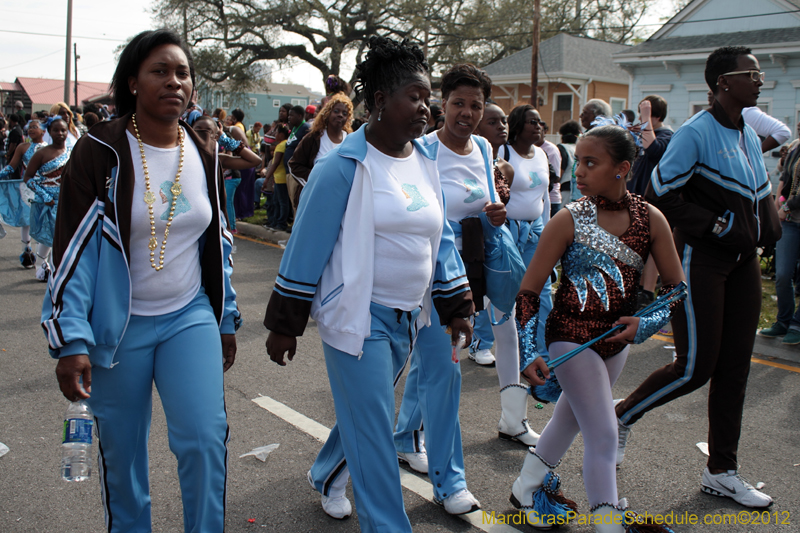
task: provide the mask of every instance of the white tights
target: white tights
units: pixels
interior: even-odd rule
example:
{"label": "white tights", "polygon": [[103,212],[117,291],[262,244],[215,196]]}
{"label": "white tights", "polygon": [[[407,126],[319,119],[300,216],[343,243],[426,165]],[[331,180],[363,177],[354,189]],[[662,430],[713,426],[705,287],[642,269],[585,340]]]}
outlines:
{"label": "white tights", "polygon": [[[579,432],[583,434],[584,448],[583,476],[589,505],[594,506],[601,503],[618,504],[616,477],[616,452],[618,441],[618,431],[617,418],[614,410],[611,388],[621,373],[628,355],[628,346],[622,352],[604,361],[594,350],[588,348],[557,368],[555,372],[563,392],[555,407],[553,416],[542,432],[536,448],[537,454],[550,464],[556,464],[564,455]],[[577,344],[565,342],[554,342],[549,345],[550,359],[554,359],[578,346]]]}
{"label": "white tights", "polygon": [[[495,338],[495,353],[496,369],[499,381],[499,385],[501,389],[511,384],[516,384],[520,383],[519,361],[519,350],[516,325],[514,320],[515,310],[511,310],[510,319],[498,326],[492,326],[492,331]],[[503,314],[495,308],[495,320],[499,319]],[[489,305],[488,299],[484,301]]]}

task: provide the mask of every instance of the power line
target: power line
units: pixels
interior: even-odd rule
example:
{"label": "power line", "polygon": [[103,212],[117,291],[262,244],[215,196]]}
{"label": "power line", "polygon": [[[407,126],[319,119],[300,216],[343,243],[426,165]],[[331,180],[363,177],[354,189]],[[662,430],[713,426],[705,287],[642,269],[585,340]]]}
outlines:
{"label": "power line", "polygon": [[713,22],[747,18],[751,18],[778,15],[783,15],[789,13],[796,13],[800,12],[800,8],[795,10],[787,10],[779,12],[758,14],[724,17],[710,19],[692,20],[672,22],[668,22],[659,24],[655,23],[637,25],[640,26],[662,26],[695,23]]}
{"label": "power line", "polygon": [[[65,38],[65,35],[42,33],[11,30],[4,30],[0,29],[0,33],[8,33],[29,35],[42,36]],[[96,37],[74,36],[72,38],[79,39],[96,40],[118,42],[126,42],[125,40],[108,38]]]}
{"label": "power line", "polygon": [[39,60],[59,53],[63,53],[63,48],[55,51],[33,59],[28,60],[12,65],[0,67],[0,70],[11,68],[24,64]]}

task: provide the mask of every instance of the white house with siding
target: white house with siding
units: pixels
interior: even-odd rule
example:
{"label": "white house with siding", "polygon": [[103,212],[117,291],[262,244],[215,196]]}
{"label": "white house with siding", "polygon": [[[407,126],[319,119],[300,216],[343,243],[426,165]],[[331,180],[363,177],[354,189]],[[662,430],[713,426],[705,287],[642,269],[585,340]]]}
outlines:
{"label": "white house with siding", "polygon": [[[796,126],[800,120],[800,0],[693,0],[645,42],[614,54],[614,61],[630,75],[629,98],[632,108],[648,94],[658,94],[666,99],[669,106],[666,124],[676,129],[691,116],[707,106],[707,85],[703,76],[706,58],[714,49],[724,46],[746,46],[751,48],[766,76],[757,105],[764,111],[787,124],[797,139]],[[768,171],[776,166],[778,160],[776,152],[764,155]]]}

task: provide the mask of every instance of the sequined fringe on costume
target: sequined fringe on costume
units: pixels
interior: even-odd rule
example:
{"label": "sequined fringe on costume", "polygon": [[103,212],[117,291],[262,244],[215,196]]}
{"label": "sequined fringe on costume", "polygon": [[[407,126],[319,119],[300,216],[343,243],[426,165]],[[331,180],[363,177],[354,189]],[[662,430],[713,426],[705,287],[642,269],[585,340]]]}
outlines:
{"label": "sequined fringe on costume", "polygon": [[[562,257],[563,278],[554,299],[554,306],[546,325],[545,337],[548,344],[558,341],[574,342],[579,345],[608,331],[620,316],[632,316],[636,310],[636,288],[650,250],[649,215],[646,202],[638,195],[628,194],[620,205],[627,207],[630,214],[630,227],[618,238],[600,227],[597,222],[597,202],[602,203],[606,199],[591,197],[585,197],[566,206],[574,220],[574,240]],[[612,356],[623,350],[626,344],[602,342],[592,347],[603,359]]]}

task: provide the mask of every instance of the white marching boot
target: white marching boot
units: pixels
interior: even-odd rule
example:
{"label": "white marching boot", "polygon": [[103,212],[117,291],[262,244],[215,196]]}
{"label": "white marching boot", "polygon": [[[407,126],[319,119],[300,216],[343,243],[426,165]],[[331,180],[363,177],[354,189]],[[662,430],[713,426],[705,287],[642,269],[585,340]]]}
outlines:
{"label": "white marching boot", "polygon": [[[592,522],[595,526],[595,533],[625,533],[626,529],[625,520],[625,507],[619,506],[613,506],[610,504],[601,504],[590,509],[590,514],[592,518]],[[625,503],[624,500],[619,503]]]}
{"label": "white marching boot", "polygon": [[556,526],[568,523],[568,518],[573,518],[577,512],[577,505],[572,501],[564,497],[560,489],[560,480],[557,474],[553,473],[553,469],[558,465],[549,465],[530,447],[529,452],[526,456],[520,476],[514,481],[510,501],[514,507],[525,512],[526,523],[537,530],[549,530]]}
{"label": "white marching boot", "polygon": [[675,533],[669,527],[653,523],[652,518],[639,515],[629,509],[627,498],[622,498],[616,506],[609,503],[603,503],[593,506],[590,510],[591,519],[597,533]]}
{"label": "white marching boot", "polygon": [[539,435],[531,429],[528,423],[527,412],[528,388],[520,384],[511,384],[500,390],[502,414],[498,425],[499,439],[516,441],[527,446],[534,446],[538,443]]}

